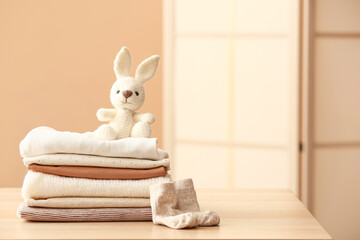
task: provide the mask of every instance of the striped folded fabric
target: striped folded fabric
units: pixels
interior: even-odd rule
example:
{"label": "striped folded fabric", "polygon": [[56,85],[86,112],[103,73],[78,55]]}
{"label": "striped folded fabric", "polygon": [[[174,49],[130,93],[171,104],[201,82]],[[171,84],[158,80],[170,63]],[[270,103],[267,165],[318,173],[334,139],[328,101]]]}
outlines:
{"label": "striped folded fabric", "polygon": [[26,204],[22,204],[18,209],[17,213],[18,217],[26,220],[33,221],[68,222],[109,222],[114,221],[118,222],[125,221],[152,221],[151,207],[133,208],[65,208],[61,209],[53,208],[27,207]]}

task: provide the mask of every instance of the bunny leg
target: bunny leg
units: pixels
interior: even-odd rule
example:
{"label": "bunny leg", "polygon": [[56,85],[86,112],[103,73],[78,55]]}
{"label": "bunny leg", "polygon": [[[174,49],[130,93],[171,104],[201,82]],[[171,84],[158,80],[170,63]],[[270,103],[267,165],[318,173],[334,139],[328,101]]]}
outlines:
{"label": "bunny leg", "polygon": [[116,133],[112,127],[108,124],[102,124],[95,132],[95,133],[98,139],[105,140],[115,140],[116,136]]}
{"label": "bunny leg", "polygon": [[149,124],[145,122],[136,122],[132,129],[131,136],[132,137],[143,137],[147,138],[150,137],[151,133],[151,129]]}

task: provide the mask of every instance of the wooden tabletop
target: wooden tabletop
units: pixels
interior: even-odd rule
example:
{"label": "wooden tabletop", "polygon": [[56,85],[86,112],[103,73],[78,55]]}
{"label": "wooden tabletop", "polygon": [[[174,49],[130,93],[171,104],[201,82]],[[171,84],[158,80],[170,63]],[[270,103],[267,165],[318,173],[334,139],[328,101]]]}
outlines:
{"label": "wooden tabletop", "polygon": [[88,222],[74,223],[57,223],[29,222],[17,218],[16,211],[22,200],[19,188],[1,188],[0,193],[0,239],[7,239],[123,239],[248,239],[332,239],[328,234],[295,196],[288,190],[197,190],[198,200],[202,209],[210,209],[216,211],[221,217],[220,226],[181,230],[175,230],[148,222],[102,222],[92,223]]}

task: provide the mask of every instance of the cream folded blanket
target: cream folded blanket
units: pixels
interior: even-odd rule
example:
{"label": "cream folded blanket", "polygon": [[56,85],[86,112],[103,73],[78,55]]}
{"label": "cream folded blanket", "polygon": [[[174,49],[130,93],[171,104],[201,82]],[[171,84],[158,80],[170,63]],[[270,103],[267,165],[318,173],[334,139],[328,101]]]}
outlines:
{"label": "cream folded blanket", "polygon": [[71,154],[49,154],[47,155],[42,155],[34,157],[28,158],[23,159],[24,164],[27,168],[30,164],[51,165],[66,165],[83,166],[104,167],[123,168],[144,169],[148,169],[163,166],[168,170],[170,169],[170,163],[169,159],[163,159],[155,161],[147,159],[121,158],[95,156],[91,155]]}
{"label": "cream folded blanket", "polygon": [[157,148],[157,138],[127,138],[110,141],[99,140],[93,137],[93,133],[85,133],[65,132],[57,131],[48,127],[39,127],[30,131],[20,143],[20,153],[23,158],[32,157],[46,154],[59,153],[69,153],[93,155],[113,157],[138,158],[157,160],[169,157],[167,153]]}
{"label": "cream folded blanket", "polygon": [[37,199],[26,199],[25,202],[28,207],[35,207],[56,208],[101,208],[120,207],[124,208],[125,207],[150,207],[150,198],[85,198],[65,197],[63,198],[59,198]]}
{"label": "cream folded blanket", "polygon": [[171,177],[169,174],[164,177],[151,178],[136,180],[105,180],[81,178],[65,177],[38,172],[28,171],[25,177],[22,189],[22,195],[24,199],[34,198],[35,199],[62,197],[114,197],[118,198],[123,197],[139,197],[148,198],[150,197],[149,186],[159,183],[171,182]]}

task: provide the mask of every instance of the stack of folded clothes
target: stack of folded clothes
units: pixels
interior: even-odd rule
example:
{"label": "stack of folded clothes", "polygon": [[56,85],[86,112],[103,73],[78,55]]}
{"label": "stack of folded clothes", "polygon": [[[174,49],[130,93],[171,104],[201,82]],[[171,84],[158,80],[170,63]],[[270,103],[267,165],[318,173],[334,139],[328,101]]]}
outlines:
{"label": "stack of folded clothes", "polygon": [[25,201],[18,209],[18,217],[34,221],[151,221],[151,215],[149,186],[158,183],[172,182],[168,172],[170,165],[167,153],[157,148],[157,138],[127,138],[111,141],[106,141],[95,139],[91,133],[60,132],[48,127],[39,127],[30,131],[20,144],[20,152],[28,172],[24,180],[22,194]]}

